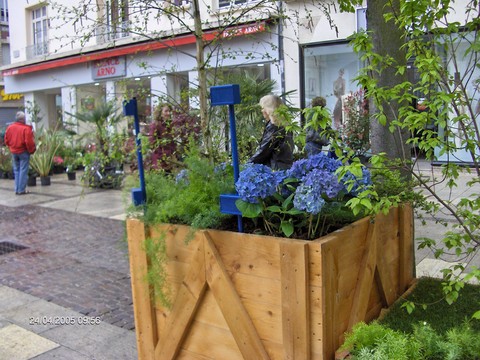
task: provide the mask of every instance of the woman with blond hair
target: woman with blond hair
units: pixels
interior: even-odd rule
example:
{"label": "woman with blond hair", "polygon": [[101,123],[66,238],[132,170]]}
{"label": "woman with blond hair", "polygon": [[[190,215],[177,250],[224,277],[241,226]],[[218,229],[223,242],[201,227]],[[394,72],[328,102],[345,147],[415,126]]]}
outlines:
{"label": "woman with blond hair", "polygon": [[293,152],[294,146],[292,133],[287,132],[285,128],[280,122],[275,113],[279,106],[283,104],[282,100],[277,95],[266,95],[260,99],[259,105],[261,106],[262,112],[266,122],[265,128],[259,145],[254,155],[250,158],[249,162],[267,165],[274,170],[285,169],[289,169],[293,162]]}

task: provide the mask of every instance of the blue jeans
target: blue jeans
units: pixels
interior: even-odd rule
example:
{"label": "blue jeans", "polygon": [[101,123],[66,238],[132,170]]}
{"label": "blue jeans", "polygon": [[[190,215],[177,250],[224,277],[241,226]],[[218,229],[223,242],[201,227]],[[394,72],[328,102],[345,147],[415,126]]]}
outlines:
{"label": "blue jeans", "polygon": [[28,152],[17,154],[12,154],[13,162],[13,169],[15,180],[14,179],[15,185],[15,193],[20,193],[25,191],[27,185],[29,165],[30,155]]}

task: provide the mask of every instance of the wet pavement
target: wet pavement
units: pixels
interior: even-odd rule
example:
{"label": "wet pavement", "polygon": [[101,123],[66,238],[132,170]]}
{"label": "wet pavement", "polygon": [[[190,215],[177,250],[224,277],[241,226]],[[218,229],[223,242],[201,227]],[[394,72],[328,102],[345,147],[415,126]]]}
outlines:
{"label": "wet pavement", "polygon": [[[51,186],[37,186],[27,188],[31,192],[26,195],[14,195],[12,180],[0,179],[0,250],[8,251],[10,246],[22,249],[0,255],[0,304],[5,303],[0,308],[0,332],[5,331],[0,337],[8,338],[9,331],[18,331],[18,326],[29,334],[41,335],[40,339],[51,340],[55,345],[38,357],[30,355],[24,359],[48,359],[56,357],[60,359],[136,359],[133,307],[124,219],[129,196],[118,190],[96,190],[83,187],[79,180],[69,182],[65,173],[52,176]],[[114,334],[125,339],[116,352],[106,349]],[[27,304],[43,304],[37,308],[21,306],[10,308],[21,297],[26,297]],[[0,339],[0,359],[2,359],[2,343]],[[14,358],[23,357],[15,353]],[[14,300],[8,301],[10,295]]]}

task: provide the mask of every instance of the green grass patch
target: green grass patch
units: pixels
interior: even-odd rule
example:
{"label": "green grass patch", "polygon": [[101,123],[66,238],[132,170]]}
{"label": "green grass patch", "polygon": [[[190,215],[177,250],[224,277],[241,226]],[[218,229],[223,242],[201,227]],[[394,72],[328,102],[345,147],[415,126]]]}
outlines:
{"label": "green grass patch", "polygon": [[[420,278],[412,292],[405,299],[401,299],[394,304],[382,320],[378,322],[390,328],[407,333],[412,333],[414,324],[425,322],[435,330],[438,334],[444,334],[449,330],[458,326],[466,320],[471,318],[474,313],[480,309],[480,286],[468,284],[461,290],[458,299],[450,305],[445,301],[442,289],[442,280],[431,278]],[[406,301],[412,301],[415,305],[415,309],[410,315],[401,305]],[[480,332],[480,321],[471,319],[470,323],[472,329],[477,332]]]}

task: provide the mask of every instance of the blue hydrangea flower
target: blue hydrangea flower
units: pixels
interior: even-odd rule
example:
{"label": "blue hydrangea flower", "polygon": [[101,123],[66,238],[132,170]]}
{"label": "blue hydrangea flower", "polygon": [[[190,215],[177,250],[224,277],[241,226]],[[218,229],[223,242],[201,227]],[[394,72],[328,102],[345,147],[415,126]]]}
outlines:
{"label": "blue hydrangea flower", "polygon": [[189,183],[188,175],[188,171],[186,169],[182,169],[176,176],[175,180],[176,184],[183,183],[186,185],[190,184]]}
{"label": "blue hydrangea flower", "polygon": [[275,172],[267,166],[260,164],[249,164],[239,173],[239,178],[235,185],[238,194],[242,200],[251,203],[257,203],[259,198],[264,199],[272,195],[276,192],[277,185],[281,183],[285,177],[284,172]]}
{"label": "blue hydrangea flower", "polygon": [[344,189],[344,186],[338,182],[336,175],[325,170],[314,169],[307,174],[307,175],[303,177],[303,181],[296,190],[293,202],[295,208],[313,214],[318,214],[321,210],[325,203],[324,196],[331,198],[335,198],[340,191]]}
{"label": "blue hydrangea flower", "polygon": [[307,158],[296,161],[292,164],[292,166],[287,172],[288,177],[293,177],[301,180],[305,176],[311,171],[315,169],[324,170],[333,173],[341,166],[341,161],[336,159],[331,158],[323,153],[318,153]]}
{"label": "blue hydrangea flower", "polygon": [[366,168],[362,168],[362,177],[360,178],[355,177],[352,173],[348,172],[346,173],[341,182],[344,184],[345,188],[349,185],[351,180],[353,180],[354,184],[352,189],[349,193],[353,196],[357,196],[359,192],[360,192],[365,189],[365,187],[372,185],[371,175],[369,170]]}

